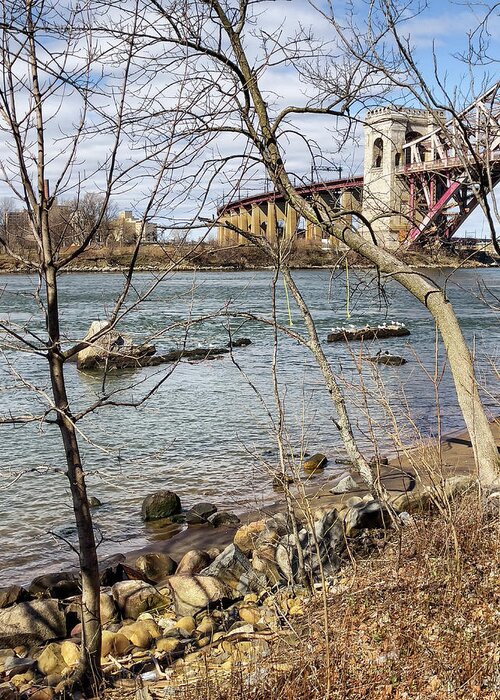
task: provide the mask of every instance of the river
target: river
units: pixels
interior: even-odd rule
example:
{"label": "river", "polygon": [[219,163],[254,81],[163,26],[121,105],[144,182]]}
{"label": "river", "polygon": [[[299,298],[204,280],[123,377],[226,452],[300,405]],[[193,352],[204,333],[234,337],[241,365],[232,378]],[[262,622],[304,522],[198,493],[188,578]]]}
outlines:
{"label": "river", "polygon": [[[162,281],[145,301],[134,307],[119,326],[138,340],[153,336],[159,352],[171,349],[185,341],[187,347],[226,345],[229,324],[235,337],[250,337],[252,345],[234,351],[234,363],[228,355],[210,362],[180,363],[147,403],[137,408],[107,407],[78,423],[90,491],[104,503],[94,513],[101,556],[142,546],[162,533],[140,521],[140,507],[143,496],[162,487],[176,491],[186,506],[205,499],[237,512],[257,507],[276,499],[270,474],[277,459],[270,416],[277,417],[273,400],[271,366],[273,339],[268,325],[235,319],[239,310],[270,317],[272,273],[268,271],[176,273]],[[435,433],[436,399],[431,377],[435,369],[436,343],[434,324],[427,311],[396,283],[388,281],[381,295],[372,270],[349,271],[349,322],[358,325],[395,320],[407,323],[412,335],[365,345],[325,344],[326,352],[344,389],[356,434],[367,455],[373,455],[375,439],[383,452],[395,449],[391,411],[399,421],[400,438],[407,443]],[[76,564],[76,556],[65,541],[74,542],[72,511],[59,435],[55,426],[37,422],[26,425],[1,425],[0,487],[2,491],[0,530],[0,585],[27,582],[36,574]],[[278,363],[290,451],[324,452],[331,460],[321,481],[345,469],[334,462],[344,454],[332,419],[333,408],[312,357],[295,340],[280,336]],[[498,412],[499,393],[491,363],[498,363],[499,313],[481,299],[480,288],[499,309],[500,269],[424,271],[444,283],[469,343],[473,346],[485,403],[491,414]],[[62,330],[68,344],[85,334],[92,320],[105,317],[121,289],[124,277],[119,274],[79,274],[63,275],[60,287]],[[0,415],[39,414],[46,410],[49,385],[45,358],[6,347],[1,366]],[[347,299],[345,273],[332,277],[327,270],[297,271],[294,276],[313,312],[322,340],[332,327],[346,322]],[[0,278],[0,317],[42,335],[43,322],[35,295],[36,279],[25,275],[5,275]],[[163,366],[109,375],[106,385],[121,400],[138,400],[173,368]],[[102,377],[77,372],[75,365],[67,366],[68,391],[76,411],[94,402],[102,388]],[[439,393],[443,432],[462,427],[451,379],[439,347]],[[303,326],[280,281],[278,288],[279,322],[300,332]],[[402,354],[409,361],[402,367],[375,366],[360,358],[380,349]],[[130,299],[135,300],[152,284],[153,274],[137,274]],[[193,320],[186,337],[182,321]]]}

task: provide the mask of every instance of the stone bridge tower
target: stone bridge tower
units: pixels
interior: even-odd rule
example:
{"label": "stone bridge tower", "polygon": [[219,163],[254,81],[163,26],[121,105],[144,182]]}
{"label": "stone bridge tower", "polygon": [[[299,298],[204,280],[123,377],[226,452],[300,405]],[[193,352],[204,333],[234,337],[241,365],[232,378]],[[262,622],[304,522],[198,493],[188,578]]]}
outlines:
{"label": "stone bridge tower", "polygon": [[389,248],[397,247],[411,228],[407,215],[409,211],[409,195],[404,178],[398,177],[398,171],[402,172],[405,167],[403,149],[404,144],[428,133],[434,129],[444,117],[443,113],[411,108],[384,107],[374,109],[368,112],[365,119],[364,134],[364,180],[362,213],[371,223],[378,242],[383,246]]}

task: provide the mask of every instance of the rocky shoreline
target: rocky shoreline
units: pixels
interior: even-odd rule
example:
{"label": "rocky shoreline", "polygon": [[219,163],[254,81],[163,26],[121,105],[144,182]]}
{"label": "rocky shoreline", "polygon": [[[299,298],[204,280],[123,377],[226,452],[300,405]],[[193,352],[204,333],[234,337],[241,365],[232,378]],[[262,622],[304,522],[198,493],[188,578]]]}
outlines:
{"label": "rocky shoreline", "polygon": [[[143,520],[174,523],[186,528],[178,535],[126,555],[118,554],[100,562],[103,637],[102,660],[107,685],[122,697],[148,685],[175,698],[176,690],[209,675],[223,685],[236,668],[248,673],[272,653],[275,643],[300,643],[300,639],[289,641],[291,624],[299,623],[316,591],[338,590],[356,559],[376,550],[391,531],[411,524],[416,513],[428,511],[444,499],[478,488],[473,475],[473,456],[467,433],[450,434],[440,446],[447,464],[439,486],[425,480],[416,468],[432,445],[406,451],[388,463],[381,458],[376,465],[388,497],[383,503],[369,493],[350,472],[322,488],[310,487],[310,494],[294,493],[293,518],[282,502],[240,518],[203,501],[184,510],[178,494],[163,490],[145,496],[141,512]],[[78,661],[81,641],[81,602],[78,572],[70,571],[37,576],[29,585],[0,587],[0,700],[50,700],[58,695]],[[317,453],[302,465],[308,475],[326,467],[327,457]],[[500,421],[493,421],[494,432],[500,441]],[[499,492],[490,495],[498,506]],[[71,695],[77,700],[78,690]]]}
{"label": "rocky shoreline", "polygon": [[[143,520],[163,518],[191,523],[190,528],[218,533],[221,546],[188,549],[178,561],[164,551],[147,551],[134,557],[119,555],[101,563],[101,620],[104,628],[102,658],[107,683],[113,687],[166,683],[171,689],[197,676],[208,666],[218,675],[229,674],[235,662],[245,664],[267,655],[273,639],[289,632],[287,618],[300,617],[316,586],[332,586],[339,574],[359,554],[367,554],[388,529],[405,525],[416,511],[429,508],[435,495],[432,486],[413,488],[414,482],[399,481],[385,504],[369,495],[353,495],[360,487],[349,474],[329,491],[332,502],[319,506],[305,500],[292,516],[281,511],[240,524],[234,514],[220,513],[213,504],[199,503],[183,513],[179,497],[171,492],[155,492],[144,499],[142,513]],[[63,688],[64,682],[78,661],[81,638],[79,582],[77,573],[63,572],[36,577],[26,589],[15,585],[0,590],[0,699],[5,700],[49,700]],[[470,476],[452,477],[446,483],[446,493],[451,496],[474,485]]]}

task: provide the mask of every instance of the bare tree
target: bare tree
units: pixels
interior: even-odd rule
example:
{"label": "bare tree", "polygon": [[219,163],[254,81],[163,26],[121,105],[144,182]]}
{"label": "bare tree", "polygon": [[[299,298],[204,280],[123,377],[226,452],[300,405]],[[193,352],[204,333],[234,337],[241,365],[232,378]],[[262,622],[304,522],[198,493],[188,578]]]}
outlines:
{"label": "bare tree", "polygon": [[[100,585],[96,546],[79,438],[83,433],[79,423],[90,413],[109,405],[120,405],[119,396],[105,387],[93,404],[76,412],[67,389],[65,366],[83,349],[97,342],[119,323],[125,314],[148,296],[175,265],[175,261],[140,294],[135,293],[128,303],[135,265],[147,220],[170,192],[169,181],[188,164],[196,148],[188,154],[174,142],[186,144],[190,134],[171,131],[157,148],[135,138],[134,128],[148,111],[139,107],[152,96],[144,93],[140,66],[134,66],[136,47],[134,41],[137,7],[132,12],[125,38],[95,36],[92,31],[95,3],[37,3],[32,0],[3,2],[0,30],[0,135],[5,156],[0,165],[0,181],[12,194],[22,218],[23,243],[2,230],[0,245],[39,279],[32,291],[43,319],[44,334],[29,322],[18,324],[7,317],[0,322],[1,340],[5,349],[31,353],[47,362],[50,391],[39,391],[47,407],[38,415],[1,415],[0,425],[38,422],[57,427],[63,444],[77,532],[81,582],[82,643],[80,664],[67,683],[79,683],[88,697],[102,694],[101,654]],[[62,323],[59,275],[102,235],[109,218],[112,194],[130,189],[139,182],[144,215],[121,291],[106,321],[92,337],[76,341]],[[178,187],[175,196],[180,203],[185,195],[185,187]],[[20,378],[24,385],[37,390],[28,377]],[[173,99],[170,112],[174,124],[177,105]],[[151,395],[152,391],[130,405],[137,406]],[[70,119],[63,109],[71,103]],[[95,143],[91,163],[88,148]],[[156,382],[159,387],[168,373]]]}
{"label": "bare tree", "polygon": [[[317,48],[312,45],[309,35],[302,30],[292,39],[281,34],[271,36],[263,29],[258,28],[258,14],[266,3],[234,3],[217,0],[188,0],[180,4],[149,0],[146,4],[160,19],[144,31],[144,35],[164,45],[167,55],[172,46],[181,46],[192,66],[190,77],[194,89],[203,87],[203,96],[211,117],[197,118],[200,131],[236,133],[245,145],[239,155],[243,167],[257,163],[264,167],[278,194],[302,217],[321,229],[324,238],[333,237],[375,265],[382,279],[395,279],[427,308],[434,318],[446,349],[460,407],[471,438],[476,462],[478,478],[486,485],[499,479],[500,462],[497,447],[480,398],[471,355],[445,290],[424,275],[411,268],[379,244],[373,232],[372,222],[355,210],[336,211],[321,202],[310,201],[297,191],[285,162],[286,145],[292,134],[305,138],[292,122],[295,115],[314,117],[323,113],[345,121],[344,138],[350,134],[349,125],[359,121],[359,105],[376,104],[375,92],[393,89],[406,64],[397,48],[383,54],[383,70],[369,59],[392,27],[382,23],[375,36],[368,31],[360,56],[345,47],[352,35],[337,36],[333,44],[337,54],[325,64],[330,72],[326,88],[300,104],[274,108],[262,89],[263,76],[267,67],[286,63],[305,75],[304,63],[309,63]],[[285,240],[280,265],[294,292],[287,261],[292,240]],[[256,243],[256,238],[243,229],[232,226],[244,238]],[[278,257],[274,246],[273,257]]]}

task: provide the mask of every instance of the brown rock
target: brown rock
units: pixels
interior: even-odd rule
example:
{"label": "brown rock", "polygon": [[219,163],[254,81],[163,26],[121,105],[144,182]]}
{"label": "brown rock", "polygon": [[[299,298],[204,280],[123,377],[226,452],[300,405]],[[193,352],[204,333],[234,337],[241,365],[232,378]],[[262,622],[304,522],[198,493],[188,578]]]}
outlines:
{"label": "brown rock", "polygon": [[158,552],[159,553],[148,553],[141,556],[135,561],[135,568],[141,572],[151,581],[158,582],[175,573],[177,565],[171,557],[167,554]]}
{"label": "brown rock", "polygon": [[211,560],[207,552],[199,549],[194,549],[187,552],[180,561],[176,571],[176,575],[196,574],[209,565]]}
{"label": "brown rock", "polygon": [[61,647],[58,643],[52,642],[45,647],[37,658],[38,669],[44,676],[48,676],[52,674],[56,674],[61,675],[67,666],[62,656]]}
{"label": "brown rock", "polygon": [[8,607],[16,603],[24,601],[28,598],[28,592],[24,588],[14,585],[9,586],[0,588],[0,609]]}
{"label": "brown rock", "polygon": [[78,646],[73,642],[69,640],[66,640],[61,643],[60,650],[61,654],[66,666],[70,667],[75,666],[79,662],[80,658],[80,650]]}
{"label": "brown rock", "polygon": [[240,527],[235,534],[234,539],[234,544],[238,546],[245,555],[249,555],[252,551],[254,549],[255,543],[259,535],[265,528],[265,523],[264,519],[263,520],[251,522]]}
{"label": "brown rock", "polygon": [[137,619],[142,612],[163,607],[166,601],[156,588],[142,581],[122,581],[114,584],[112,588],[112,594],[124,618]]}
{"label": "brown rock", "polygon": [[156,641],[155,645],[157,650],[161,652],[174,653],[181,649],[181,643],[178,639],[172,638],[161,638]]}
{"label": "brown rock", "polygon": [[322,470],[326,466],[328,461],[325,455],[320,453],[316,453],[304,462],[303,465],[304,470],[310,474],[313,474],[317,472]]}

